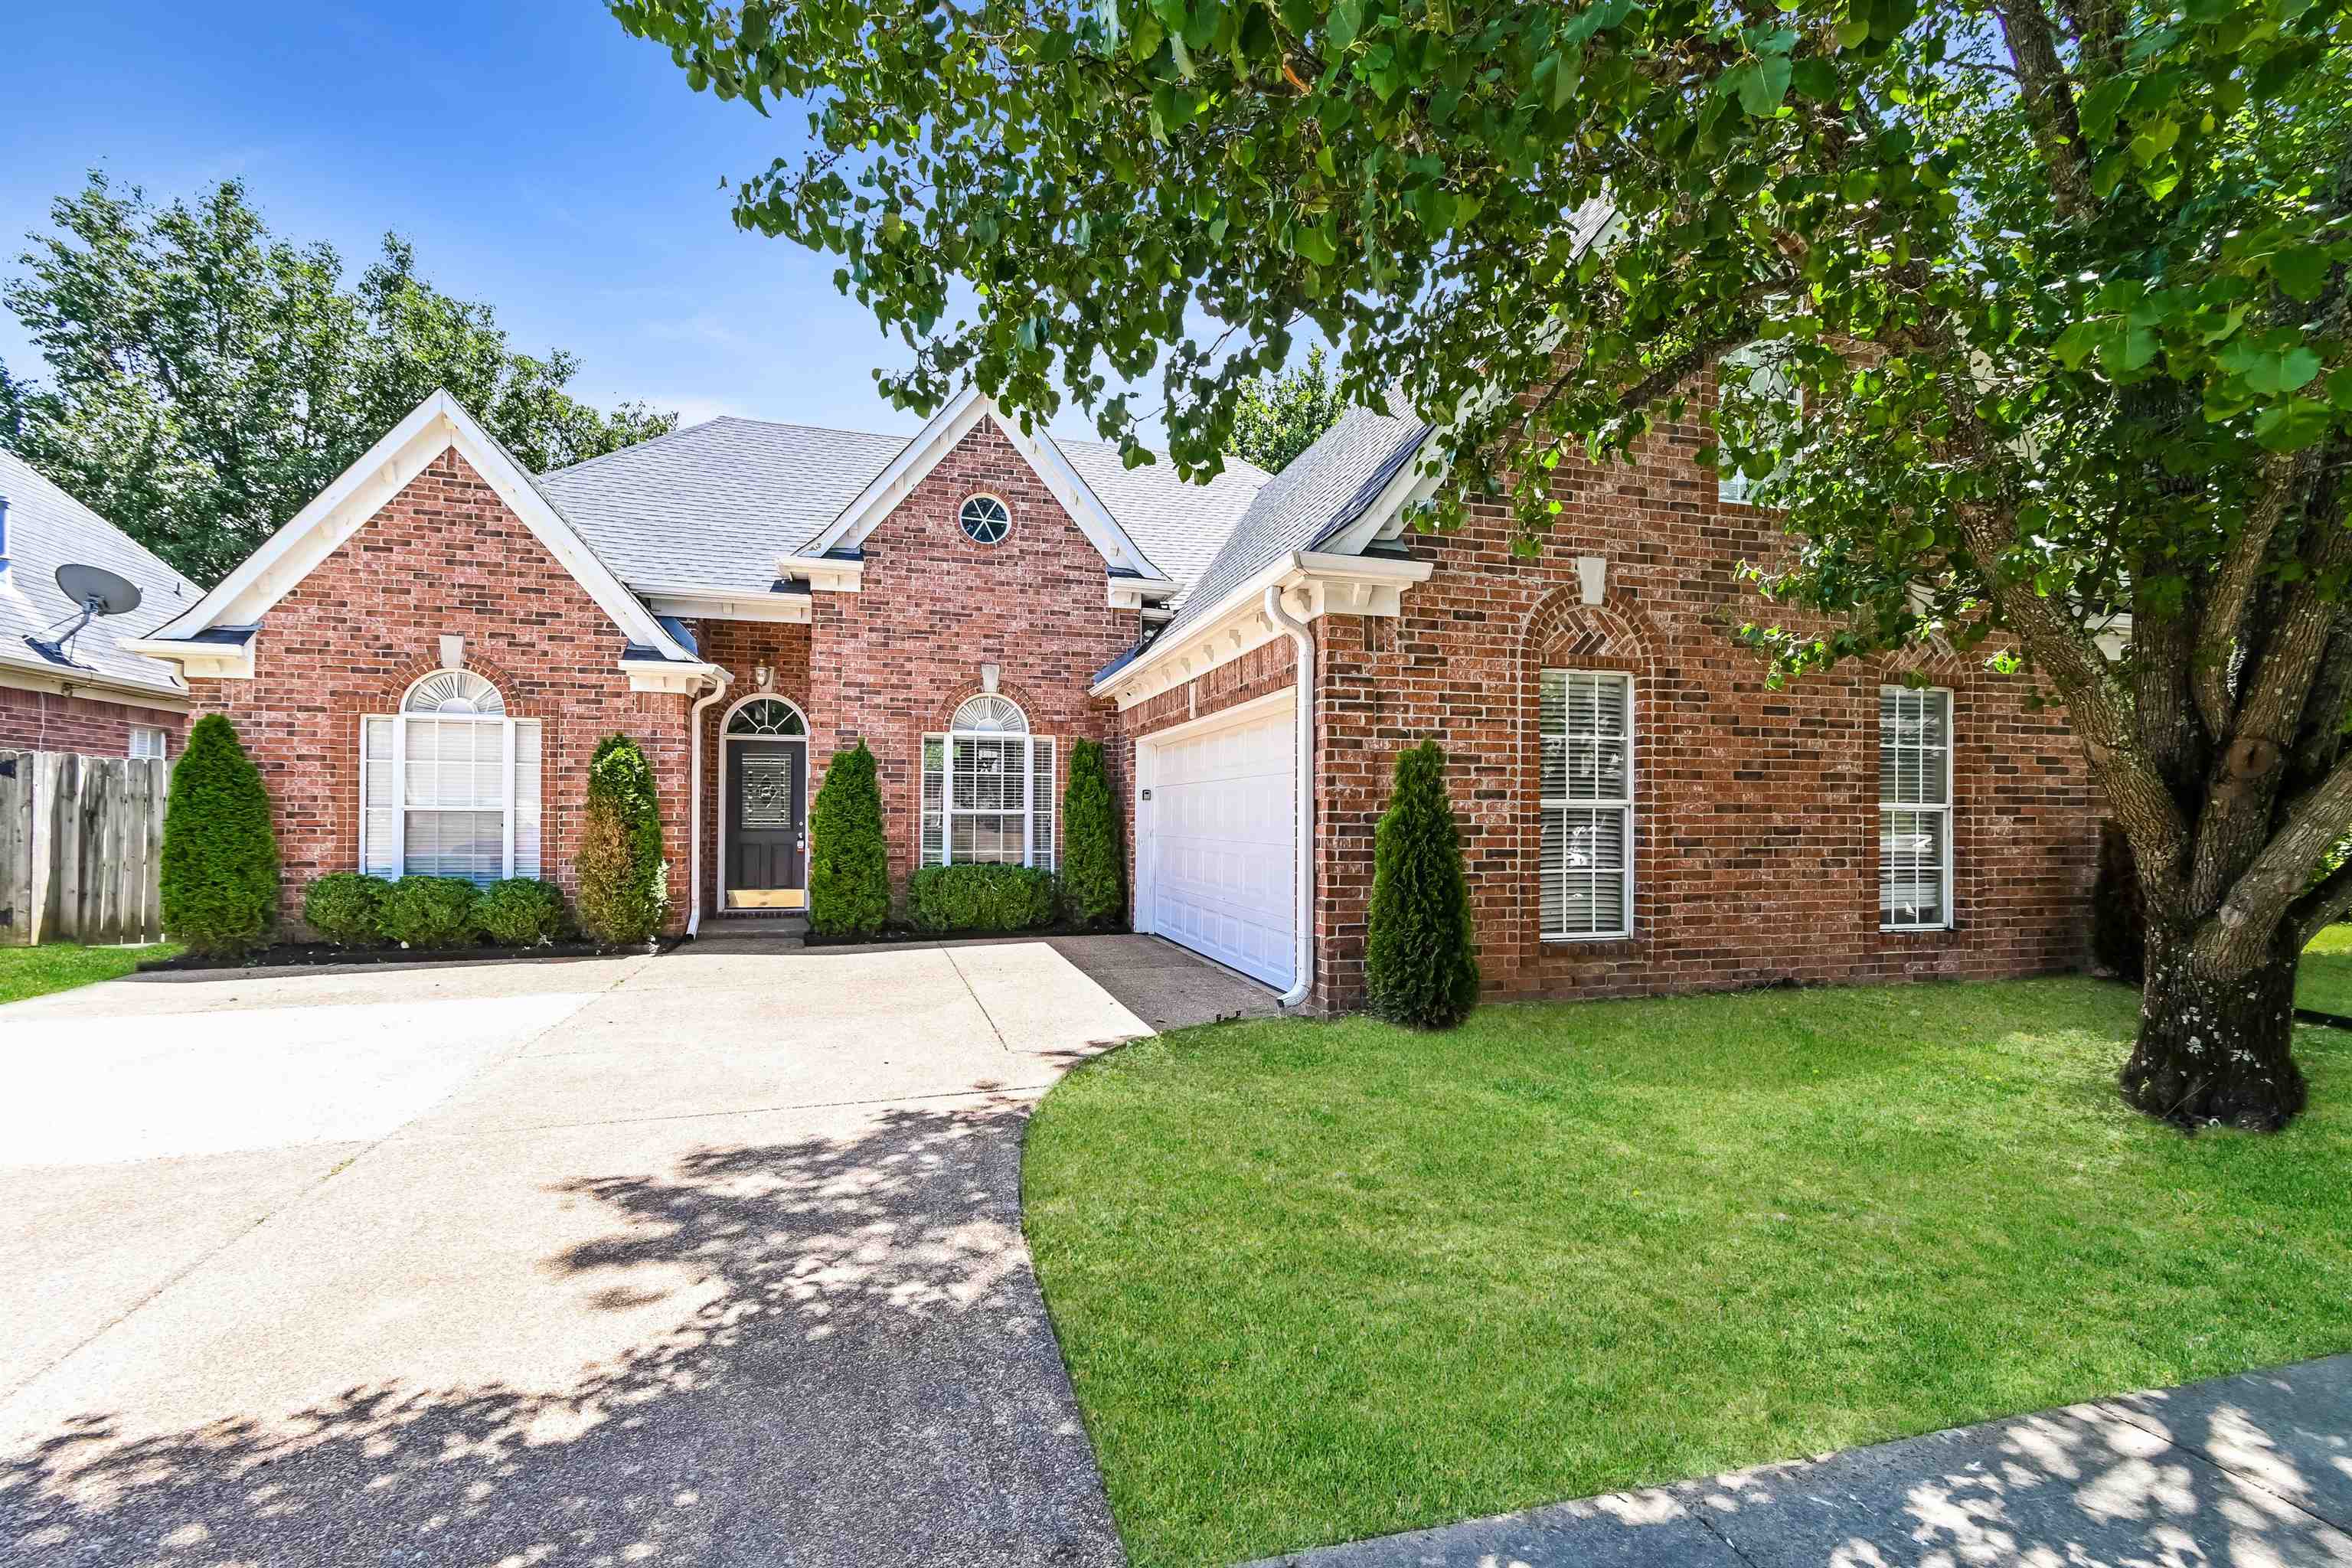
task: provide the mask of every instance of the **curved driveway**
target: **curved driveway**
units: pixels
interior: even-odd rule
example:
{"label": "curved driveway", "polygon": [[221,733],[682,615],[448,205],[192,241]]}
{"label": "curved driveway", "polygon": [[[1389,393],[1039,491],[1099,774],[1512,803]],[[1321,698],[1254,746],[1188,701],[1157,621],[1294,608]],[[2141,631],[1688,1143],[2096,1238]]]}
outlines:
{"label": "curved driveway", "polygon": [[1119,1550],[1018,1230],[1018,1140],[1029,1106],[1076,1059],[1157,1023],[1266,1008],[1267,994],[1149,938],[882,950],[704,943],[667,957],[126,981],[0,1010],[0,1563],[68,1564],[1108,1563]]}

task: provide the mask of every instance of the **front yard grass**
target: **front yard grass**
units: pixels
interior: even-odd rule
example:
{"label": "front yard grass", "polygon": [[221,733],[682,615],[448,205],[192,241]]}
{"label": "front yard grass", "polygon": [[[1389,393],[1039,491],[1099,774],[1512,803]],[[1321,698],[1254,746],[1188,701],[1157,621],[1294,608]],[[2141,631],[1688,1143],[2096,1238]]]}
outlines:
{"label": "front yard grass", "polygon": [[2296,1000],[2300,1006],[2352,1017],[2352,925],[2338,924],[2324,928],[2306,947],[2298,967]]}
{"label": "front yard grass", "polygon": [[2136,992],[2084,978],[1486,1007],[1455,1033],[1419,1036],[1366,1019],[1221,1025],[1138,1042],[1078,1070],[1045,1100],[1027,1137],[1026,1228],[1126,1543],[1138,1568],[1222,1563],[1825,1450],[2352,1348],[2352,1034],[2299,1030],[2313,1109],[2284,1135],[2179,1134],[2126,1110],[2114,1089],[2136,1019]]}
{"label": "front yard grass", "polygon": [[88,947],[68,943],[44,943],[36,947],[0,947],[0,1005],[123,976],[146,961],[173,958],[182,949],[170,943],[121,947]]}

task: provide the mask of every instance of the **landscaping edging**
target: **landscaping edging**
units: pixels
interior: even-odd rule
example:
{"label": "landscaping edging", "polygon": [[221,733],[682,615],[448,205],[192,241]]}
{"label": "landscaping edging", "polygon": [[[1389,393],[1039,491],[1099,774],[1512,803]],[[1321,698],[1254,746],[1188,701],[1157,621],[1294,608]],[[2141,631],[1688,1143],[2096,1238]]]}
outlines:
{"label": "landscaping edging", "polygon": [[495,962],[634,956],[672,951],[684,938],[665,937],[647,944],[616,946],[583,942],[548,943],[529,947],[473,946],[444,949],[413,949],[395,947],[352,948],[323,943],[285,943],[273,945],[235,960],[189,953],[138,964],[136,973],[214,970],[244,970],[434,963]]}
{"label": "landscaping edging", "polygon": [[813,930],[805,933],[803,942],[810,947],[908,944],[983,940],[1026,939],[1131,934],[1127,927],[1063,921],[1048,925],[1006,930],[964,930],[933,931],[909,926],[892,925],[874,934],[821,934]]}

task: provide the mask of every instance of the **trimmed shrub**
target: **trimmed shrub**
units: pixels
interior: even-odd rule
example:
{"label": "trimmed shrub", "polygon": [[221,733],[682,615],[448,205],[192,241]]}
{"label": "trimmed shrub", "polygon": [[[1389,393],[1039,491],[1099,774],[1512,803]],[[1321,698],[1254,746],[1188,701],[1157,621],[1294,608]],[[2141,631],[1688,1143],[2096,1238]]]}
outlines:
{"label": "trimmed shrub", "polygon": [[1389,1020],[1416,1027],[1444,1028],[1462,1023],[1475,1005],[1479,976],[1457,825],[1444,785],[1445,752],[1433,739],[1406,751],[1398,757],[1392,796],[1376,828],[1374,879],[1369,912],[1366,962],[1370,1009]]}
{"label": "trimmed shrub", "polygon": [[379,929],[385,939],[404,947],[422,950],[438,950],[473,945],[476,941],[476,910],[481,896],[475,885],[460,879],[412,876],[392,883],[383,900]]}
{"label": "trimmed shrub", "polygon": [[2091,948],[2095,963],[2119,979],[2136,984],[2144,984],[2145,919],[2141,890],[2127,836],[2117,823],[2108,819],[2101,824],[2099,858],[2091,906]]}
{"label": "trimmed shrub", "polygon": [[501,946],[528,947],[551,942],[565,930],[564,906],[560,889],[552,882],[529,878],[516,878],[495,881],[483,890],[474,914],[478,931],[491,942]]}
{"label": "trimmed shrub", "polygon": [[172,773],[162,847],[160,875],[163,923],[167,935],[200,954],[234,957],[258,946],[276,923],[280,865],[266,786],[226,717],[212,713],[198,720]]}
{"label": "trimmed shrub", "polygon": [[576,910],[582,927],[599,942],[621,946],[646,942],[658,933],[668,910],[667,874],[653,773],[637,743],[616,733],[600,742],[590,767],[581,846],[574,860],[580,882]]}
{"label": "trimmed shrub", "polygon": [[383,905],[393,886],[383,878],[356,873],[332,873],[313,879],[304,890],[303,922],[330,944],[345,947],[367,947],[380,942]]}
{"label": "trimmed shrub", "polygon": [[880,931],[890,910],[890,890],[887,850],[874,756],[862,739],[855,747],[834,753],[814,804],[810,818],[811,857],[808,873],[809,920],[812,931],[827,935],[870,934]]}
{"label": "trimmed shrub", "polygon": [[1074,920],[1099,925],[1118,922],[1125,915],[1124,859],[1118,837],[1118,816],[1101,743],[1081,739],[1073,745],[1064,801],[1065,857],[1060,877],[1065,904]]}
{"label": "trimmed shrub", "polygon": [[962,864],[923,868],[913,874],[908,886],[908,911],[914,925],[931,931],[1016,931],[1051,923],[1056,900],[1054,876],[1045,869],[1002,864]]}

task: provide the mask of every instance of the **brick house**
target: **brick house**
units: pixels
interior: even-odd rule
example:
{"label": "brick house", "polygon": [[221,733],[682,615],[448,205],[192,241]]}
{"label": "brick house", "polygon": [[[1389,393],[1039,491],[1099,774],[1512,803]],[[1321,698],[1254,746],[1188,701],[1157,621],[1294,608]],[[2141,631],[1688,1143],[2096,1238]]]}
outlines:
{"label": "brick house", "polygon": [[[143,757],[177,754],[191,707],[188,689],[173,664],[129,651],[125,641],[194,605],[201,591],[106,520],[41,476],[13,453],[0,450],[0,748]],[[140,605],[123,616],[96,618],[59,643],[83,606],[68,597],[57,580],[58,570],[68,565],[93,565],[129,581],[140,593]]]}
{"label": "brick house", "polygon": [[589,753],[606,732],[634,735],[658,773],[680,931],[802,902],[808,801],[831,753],[862,738],[877,755],[894,874],[950,860],[1055,862],[1070,742],[1105,742],[1126,816],[1134,921],[1315,1006],[1359,1002],[1373,830],[1396,750],[1430,734],[1450,748],[1488,990],[1496,996],[1614,994],[1760,983],[2018,973],[2078,963],[2096,826],[2090,788],[2065,725],[2011,683],[1954,658],[1926,667],[1927,689],[1860,666],[1776,693],[1726,634],[1744,612],[1735,568],[1778,547],[1778,529],[1693,462],[1696,426],[1663,431],[1640,468],[1582,471],[1541,559],[1513,558],[1499,514],[1442,539],[1410,532],[1405,510],[1437,482],[1416,464],[1428,429],[1406,416],[1355,411],[1276,478],[1240,464],[1206,488],[1119,465],[1113,448],[1031,434],[969,391],[911,440],[725,418],[534,479],[444,395],[430,399],[226,581],[134,649],[182,666],[200,708],[229,714],[271,784],[292,910],[308,879],[335,869],[570,879]]}

